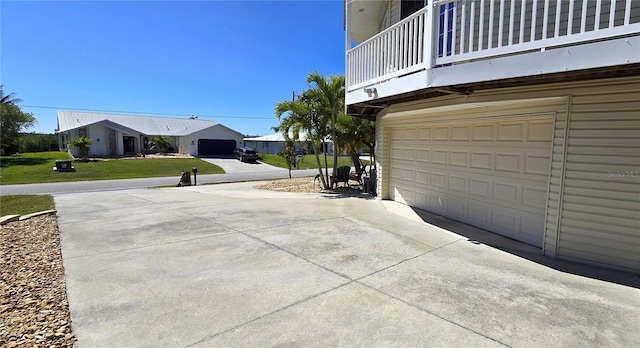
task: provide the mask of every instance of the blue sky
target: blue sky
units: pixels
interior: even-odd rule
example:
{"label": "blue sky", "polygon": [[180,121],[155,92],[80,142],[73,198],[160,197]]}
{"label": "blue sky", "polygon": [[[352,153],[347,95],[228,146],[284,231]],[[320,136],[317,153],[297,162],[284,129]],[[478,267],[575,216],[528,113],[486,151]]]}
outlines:
{"label": "blue sky", "polygon": [[215,120],[244,134],[261,135],[272,133],[271,127],[278,124],[272,111],[276,103],[291,98],[293,90],[300,92],[306,87],[305,76],[314,70],[324,74],[344,74],[344,34],[342,20],[342,0],[293,1],[17,1],[3,0],[0,4],[0,80],[5,93],[15,92],[24,111],[33,113],[39,123],[28,131],[53,133],[57,126],[56,107],[81,109],[189,115],[198,115],[202,119]]}

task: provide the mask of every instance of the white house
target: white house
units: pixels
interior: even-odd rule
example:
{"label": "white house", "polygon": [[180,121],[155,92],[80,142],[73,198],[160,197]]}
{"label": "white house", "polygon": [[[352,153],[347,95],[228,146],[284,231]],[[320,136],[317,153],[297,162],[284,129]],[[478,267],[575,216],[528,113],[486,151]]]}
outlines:
{"label": "white house", "polygon": [[345,0],[346,61],[346,108],[349,115],[376,120],[378,173],[377,197],[393,200],[473,225],[539,247],[543,255],[640,273],[640,1],[622,0],[585,1],[581,0],[545,1],[442,0],[406,1]]}
{"label": "white house", "polygon": [[[268,154],[278,154],[282,148],[285,141],[284,137],[282,133],[276,133],[259,137],[248,138],[244,138],[244,142],[246,146],[254,148],[257,152]],[[295,144],[296,150],[304,150],[303,146],[299,143],[307,141],[307,133],[303,132],[299,132],[299,142]],[[325,142],[325,148],[328,155],[332,154],[332,142],[328,138]]]}
{"label": "white house", "polygon": [[170,137],[172,144],[170,151],[195,156],[229,156],[233,154],[234,149],[242,145],[243,134],[214,121],[187,118],[183,119],[179,118],[148,117],[73,111],[60,110],[57,112],[59,143],[63,149],[69,141],[83,135],[93,140],[89,153],[90,156],[121,156],[152,152],[148,142],[153,136],[162,135]]}

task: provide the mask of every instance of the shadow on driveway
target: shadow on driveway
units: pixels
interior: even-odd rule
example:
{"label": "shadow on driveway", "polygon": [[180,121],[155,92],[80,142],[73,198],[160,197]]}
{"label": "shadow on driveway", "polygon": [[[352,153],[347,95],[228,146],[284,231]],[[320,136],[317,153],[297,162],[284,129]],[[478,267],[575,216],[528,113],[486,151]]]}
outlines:
{"label": "shadow on driveway", "polygon": [[472,226],[462,223],[422,210],[416,208],[412,208],[415,213],[425,222],[445,229],[467,238],[473,243],[484,244],[550,268],[563,272],[614,283],[640,289],[640,276],[625,272],[617,271],[599,267],[588,266],[573,262],[555,259],[541,254],[543,249],[530,245]]}

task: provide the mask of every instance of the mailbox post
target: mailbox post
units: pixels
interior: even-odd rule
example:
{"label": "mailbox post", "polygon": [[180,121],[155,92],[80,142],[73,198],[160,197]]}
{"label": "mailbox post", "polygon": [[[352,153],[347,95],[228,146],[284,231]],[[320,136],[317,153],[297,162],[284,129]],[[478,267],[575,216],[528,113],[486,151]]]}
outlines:
{"label": "mailbox post", "polygon": [[192,169],[194,176],[194,186],[198,185],[197,184],[197,173],[198,169],[195,167],[192,168]]}

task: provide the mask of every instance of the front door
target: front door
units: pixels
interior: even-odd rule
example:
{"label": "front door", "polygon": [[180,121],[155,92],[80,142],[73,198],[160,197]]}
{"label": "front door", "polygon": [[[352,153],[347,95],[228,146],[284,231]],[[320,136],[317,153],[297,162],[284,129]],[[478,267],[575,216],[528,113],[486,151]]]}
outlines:
{"label": "front door", "polygon": [[135,153],[135,137],[128,136],[124,136],[123,139],[124,152],[125,154],[130,153]]}

